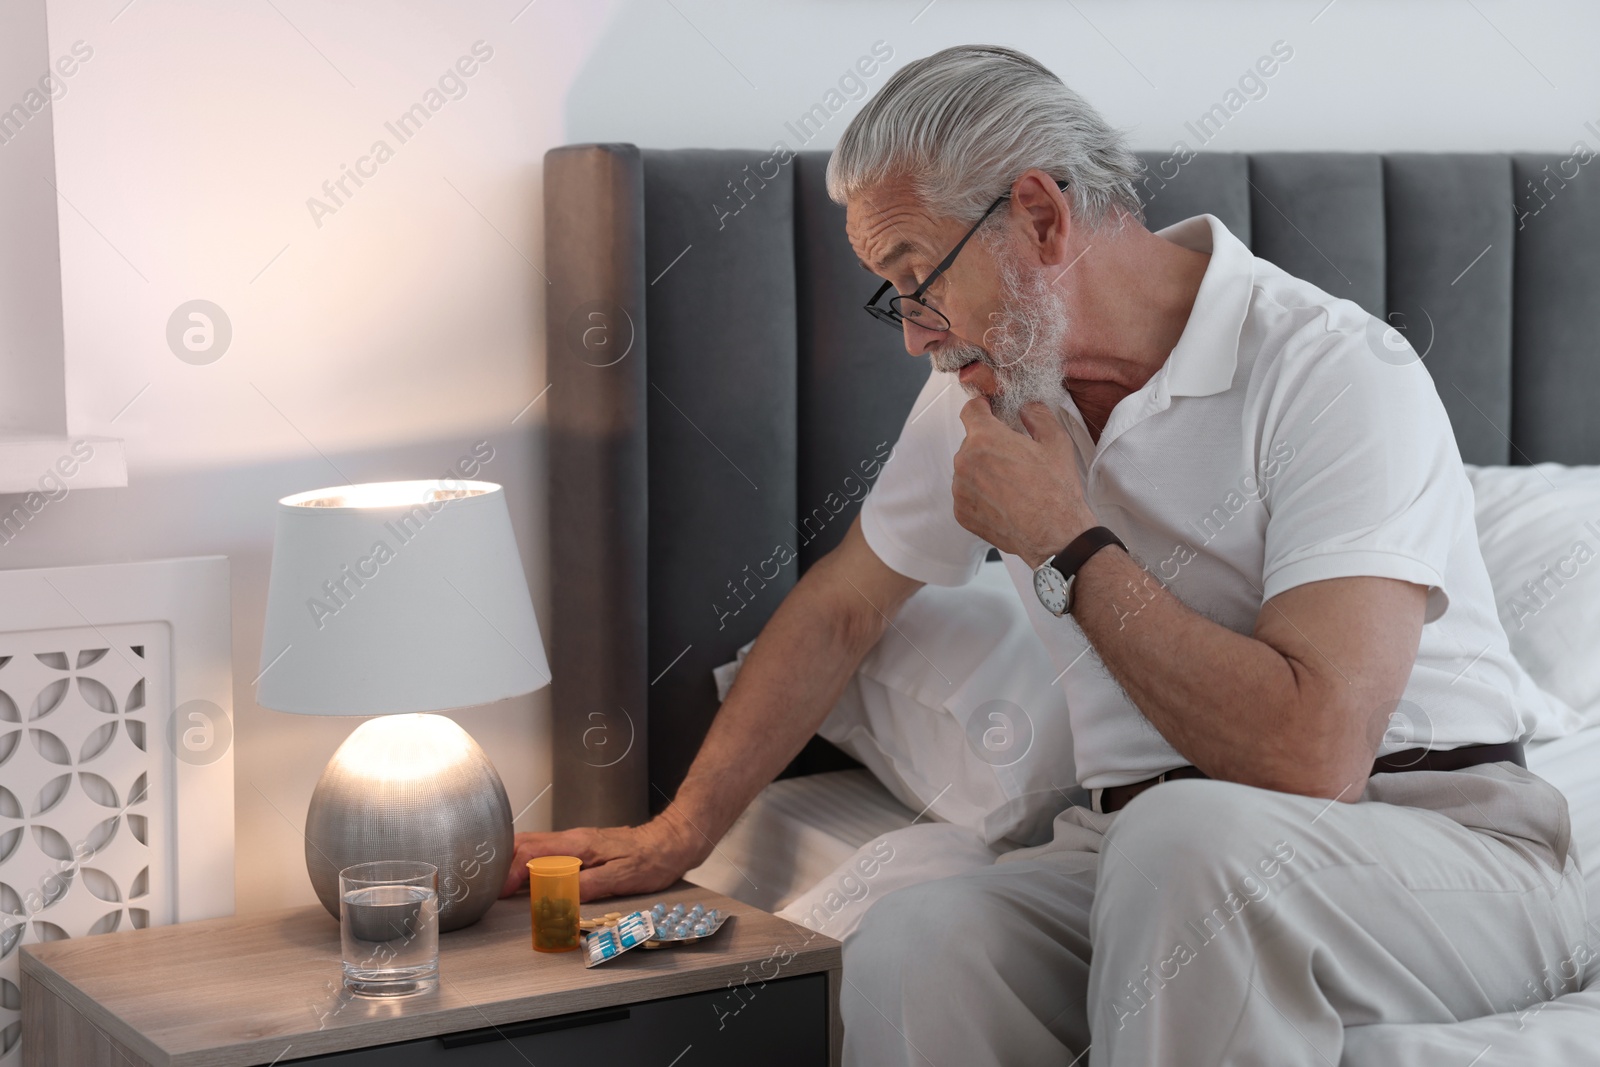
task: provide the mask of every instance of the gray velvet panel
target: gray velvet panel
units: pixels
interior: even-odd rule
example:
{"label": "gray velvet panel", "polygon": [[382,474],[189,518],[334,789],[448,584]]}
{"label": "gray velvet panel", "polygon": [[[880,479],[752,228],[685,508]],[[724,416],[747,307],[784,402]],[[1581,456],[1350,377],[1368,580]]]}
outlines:
{"label": "gray velvet panel", "polygon": [[799,356],[799,427],[800,435],[798,516],[795,536],[803,569],[835,547],[859,510],[859,502],[883,458],[897,438],[906,414],[929,373],[928,360],[907,355],[901,335],[860,310],[881,282],[861,267],[845,236],[845,210],[827,197],[824,181],[828,153],[801,153],[796,160],[796,255]]}
{"label": "gray velvet panel", "polygon": [[1511,302],[1514,249],[1513,220],[1503,202],[1510,180],[1510,164],[1505,155],[1406,153],[1386,156],[1383,162],[1387,256],[1387,322],[1422,356],[1449,415],[1464,461],[1479,464],[1510,463],[1511,389]]}
{"label": "gray velvet panel", "polygon": [[[737,151],[644,152],[648,323],[649,573],[649,755],[651,807],[659,809],[677,788],[718,706],[711,669],[732,659],[738,646],[751,639],[794,582],[796,567],[780,565],[783,547],[793,541],[796,493],[796,349],[793,168],[763,165],[766,154]],[[737,183],[745,200],[730,200],[729,181]]]}
{"label": "gray velvet panel", "polygon": [[639,150],[631,145],[582,145],[552,150],[545,160],[546,263],[551,276],[546,305],[551,534],[553,618],[543,622],[551,647],[554,786],[552,792],[554,826],[612,825],[639,821],[648,813],[644,704],[648,690],[645,662],[649,628],[643,591],[647,581],[647,462],[645,376],[644,180]]}
{"label": "gray velvet panel", "polygon": [[1340,298],[1353,300],[1379,319],[1385,315],[1385,252],[1382,168],[1377,154],[1297,153],[1256,153],[1249,157],[1251,192],[1252,250],[1258,256]]}
{"label": "gray velvet panel", "polygon": [[1512,435],[1516,462],[1600,463],[1600,238],[1600,159],[1580,166],[1576,159],[1555,155],[1517,155],[1513,159],[1516,240]]}
{"label": "gray velvet panel", "polygon": [[1187,159],[1160,152],[1136,152],[1145,167],[1145,174],[1138,189],[1146,214],[1146,226],[1153,232],[1198,214],[1213,214],[1247,246],[1252,246],[1251,199],[1248,156],[1235,153],[1191,154]]}

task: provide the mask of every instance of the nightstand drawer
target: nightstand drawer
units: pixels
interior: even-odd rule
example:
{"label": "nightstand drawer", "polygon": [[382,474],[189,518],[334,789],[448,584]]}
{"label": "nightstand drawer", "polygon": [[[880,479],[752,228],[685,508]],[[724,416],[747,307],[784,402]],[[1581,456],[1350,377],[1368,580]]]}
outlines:
{"label": "nightstand drawer", "polygon": [[813,1067],[828,1064],[828,1011],[826,975],[811,974],[756,984],[581,1013],[425,1039],[288,1062],[329,1067],[524,1067],[531,1062],[543,1067],[605,1063],[692,1067],[743,1067],[754,1062],[773,1067]]}

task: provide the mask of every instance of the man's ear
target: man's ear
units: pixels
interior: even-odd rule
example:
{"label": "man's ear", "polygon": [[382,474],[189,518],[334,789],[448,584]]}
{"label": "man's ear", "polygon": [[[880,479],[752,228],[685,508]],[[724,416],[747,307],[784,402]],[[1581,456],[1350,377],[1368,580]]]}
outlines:
{"label": "man's ear", "polygon": [[1056,186],[1056,181],[1040,168],[1029,168],[1012,185],[1012,210],[1014,219],[1019,220],[1029,244],[1038,256],[1042,265],[1065,265],[1072,232],[1072,218],[1066,194]]}

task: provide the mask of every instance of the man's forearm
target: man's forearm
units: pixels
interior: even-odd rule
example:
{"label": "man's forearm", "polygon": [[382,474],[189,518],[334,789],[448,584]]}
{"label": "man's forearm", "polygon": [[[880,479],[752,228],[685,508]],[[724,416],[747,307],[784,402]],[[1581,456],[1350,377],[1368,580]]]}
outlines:
{"label": "man's forearm", "polygon": [[829,560],[819,562],[782,603],[761,632],[675,798],[659,818],[672,825],[677,838],[701,860],[755,796],[797,754],[832,709],[863,656],[874,645],[885,625],[876,609],[863,598],[858,606],[838,597],[821,578]]}
{"label": "man's forearm", "polygon": [[1124,551],[1112,548],[1100,551],[1081,568],[1075,586],[1073,615],[1109,671],[1163,737],[1192,763],[1214,777],[1292,791],[1307,789],[1306,771],[1331,750],[1347,747],[1353,739],[1343,736],[1364,725],[1332,713],[1319,693],[1306,693],[1307,673],[1283,652],[1254,637],[1235,632],[1191,610]]}

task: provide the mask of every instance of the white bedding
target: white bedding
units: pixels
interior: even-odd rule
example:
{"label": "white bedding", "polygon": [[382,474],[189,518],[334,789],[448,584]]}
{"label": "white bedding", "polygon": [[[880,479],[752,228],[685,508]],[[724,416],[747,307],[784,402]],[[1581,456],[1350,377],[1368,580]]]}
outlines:
{"label": "white bedding", "polygon": [[780,780],[767,787],[733,826],[707,863],[685,875],[689,880],[842,940],[853,931],[873,902],[892,890],[990,865],[1009,845],[988,846],[976,830],[932,820],[926,813],[912,812],[863,768]]}
{"label": "white bedding", "polygon": [[917,814],[898,801],[864,768],[777,780],[764,789],[726,834],[706,863],[686,874],[688,881],[774,913],[825,879],[861,847],[881,835],[909,825]]}

